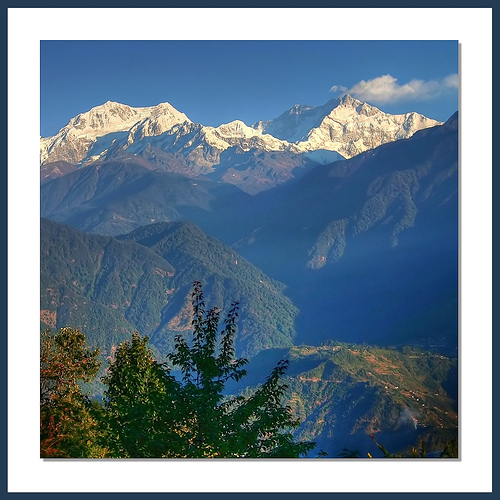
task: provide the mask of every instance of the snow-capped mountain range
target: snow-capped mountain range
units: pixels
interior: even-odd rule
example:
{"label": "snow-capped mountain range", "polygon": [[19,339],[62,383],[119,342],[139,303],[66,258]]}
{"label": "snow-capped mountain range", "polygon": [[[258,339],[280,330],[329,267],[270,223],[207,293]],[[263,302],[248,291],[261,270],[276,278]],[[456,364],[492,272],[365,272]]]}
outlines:
{"label": "snow-capped mountain range", "polygon": [[295,153],[301,152],[293,145],[250,127],[238,120],[220,126],[216,128],[192,122],[185,114],[178,111],[168,103],[162,103],[153,107],[134,108],[123,104],[109,101],[75,117],[53,137],[41,138],[40,146],[41,164],[57,161],[64,161],[77,165],[85,165],[107,157],[121,149],[136,154],[143,152],[148,146],[158,148],[166,152],[181,153],[185,156],[195,156],[200,163],[212,166],[218,163],[220,153],[235,145],[246,151],[254,148],[266,151],[284,151],[291,150]]}
{"label": "snow-capped mountain range", "polygon": [[375,107],[347,95],[328,101],[325,105],[316,107],[297,105],[273,120],[258,122],[252,126],[262,132],[293,143],[300,151],[314,151],[321,149],[336,151],[346,158],[350,158],[367,150],[372,149],[384,143],[411,137],[416,131],[442,124],[442,123],[414,112],[396,115],[387,114]]}
{"label": "snow-capped mountain range", "polygon": [[399,115],[387,114],[377,108],[346,95],[317,107],[297,105],[273,120],[258,122],[249,127],[239,119],[215,128],[196,123],[168,103],[163,103],[150,107],[134,107],[109,101],[73,118],[54,136],[40,139],[40,165],[63,161],[73,165],[82,166],[118,155],[137,155],[172,154],[182,158],[190,164],[211,171],[221,162],[221,154],[234,147],[241,152],[258,151],[287,153],[295,155],[306,155],[312,162],[329,163],[340,159],[349,158],[387,142],[410,137],[418,130],[442,124],[415,112]]}

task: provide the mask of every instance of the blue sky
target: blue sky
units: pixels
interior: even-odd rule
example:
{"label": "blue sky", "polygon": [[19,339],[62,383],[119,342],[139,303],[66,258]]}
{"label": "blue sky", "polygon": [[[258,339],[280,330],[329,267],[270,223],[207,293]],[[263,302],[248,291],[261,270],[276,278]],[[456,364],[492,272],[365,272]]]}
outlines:
{"label": "blue sky", "polygon": [[454,41],[237,41],[42,41],[40,43],[41,57],[40,74],[41,136],[53,135],[74,116],[109,100],[135,106],[149,106],[167,101],[193,121],[214,126],[239,118],[249,125],[259,120],[274,118],[295,104],[320,105],[347,92],[389,113],[419,112],[429,117],[444,121],[458,109],[458,43]]}

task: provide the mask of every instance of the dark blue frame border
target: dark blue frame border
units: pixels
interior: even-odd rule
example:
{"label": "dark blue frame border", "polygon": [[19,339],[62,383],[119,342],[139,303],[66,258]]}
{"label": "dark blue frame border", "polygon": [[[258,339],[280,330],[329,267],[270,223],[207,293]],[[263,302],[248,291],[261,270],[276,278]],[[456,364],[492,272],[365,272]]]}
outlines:
{"label": "dark blue frame border", "polygon": [[[499,39],[495,34],[495,27],[498,23],[498,11],[493,0],[407,0],[403,2],[396,0],[311,0],[307,3],[303,0],[163,0],[88,0],[84,1],[52,0],[6,0],[0,11],[1,24],[4,34],[1,41],[1,52],[3,73],[1,134],[4,139],[2,151],[3,165],[0,175],[1,225],[4,236],[1,245],[2,265],[0,275],[2,281],[5,300],[1,302],[1,318],[4,333],[0,350],[2,381],[2,397],[5,398],[0,413],[0,426],[2,431],[0,461],[0,497],[11,496],[16,499],[23,500],[36,495],[43,499],[77,498],[78,500],[92,496],[99,498],[106,496],[112,499],[129,500],[152,496],[169,500],[226,500],[237,498],[244,500],[265,499],[270,498],[274,500],[304,500],[312,498],[316,500],[337,499],[355,500],[370,497],[375,500],[403,498],[414,500],[434,500],[438,498],[459,500],[493,495],[497,490],[496,472],[498,468],[498,453],[493,452],[493,491],[489,493],[308,493],[125,493],[7,493],[7,365],[7,270],[8,266],[7,247],[7,86],[7,12],[9,8],[171,8],[175,7],[210,8],[337,8],[345,7],[354,8],[491,8],[493,15],[493,88],[498,81],[495,60],[495,50]],[[498,267],[493,259],[493,332],[497,331],[498,315],[495,311],[497,299],[495,292],[498,275]],[[495,216],[499,210],[499,203],[493,195],[493,253],[498,246],[498,238],[495,232]],[[496,141],[498,134],[498,128],[493,120],[493,165],[496,165]],[[493,171],[493,194],[500,189],[499,174]],[[493,425],[493,450],[500,449],[498,434]],[[493,117],[498,115],[498,101],[493,91]],[[493,335],[493,355],[496,359],[499,353],[497,340]],[[495,386],[500,373],[493,362],[493,385]],[[498,402],[493,398],[493,422],[498,413]],[[26,481],[29,482],[29,471],[26,470]]]}

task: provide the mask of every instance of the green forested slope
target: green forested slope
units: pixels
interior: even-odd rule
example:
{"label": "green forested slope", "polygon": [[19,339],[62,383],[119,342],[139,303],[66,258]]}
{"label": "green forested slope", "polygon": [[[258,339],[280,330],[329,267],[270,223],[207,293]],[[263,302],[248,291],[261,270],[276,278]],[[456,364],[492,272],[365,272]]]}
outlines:
{"label": "green forested slope", "polygon": [[135,329],[151,337],[151,341],[161,352],[171,349],[173,335],[189,330],[191,317],[189,294],[194,280],[201,280],[205,285],[207,299],[224,310],[236,299],[241,305],[240,330],[236,344],[240,354],[250,356],[265,348],[293,345],[295,307],[283,294],[283,285],[269,278],[230,249],[207,235],[191,223],[167,223],[146,227],[120,239],[82,233],[72,228],[41,219],[41,323],[52,328],[70,326],[82,329],[91,345],[97,345],[107,351]]}

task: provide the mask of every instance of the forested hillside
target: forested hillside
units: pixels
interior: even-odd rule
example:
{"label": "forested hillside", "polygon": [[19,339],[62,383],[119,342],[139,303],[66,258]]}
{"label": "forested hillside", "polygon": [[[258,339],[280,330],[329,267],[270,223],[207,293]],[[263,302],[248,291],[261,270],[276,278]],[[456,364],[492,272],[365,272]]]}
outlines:
{"label": "forested hillside", "polygon": [[[340,456],[344,450],[357,451],[363,459],[369,452],[373,457],[384,456],[370,438],[371,433],[393,453],[410,453],[412,447],[420,449],[423,441],[428,452],[436,452],[443,449],[448,441],[458,438],[458,373],[457,360],[410,346],[400,349],[391,349],[330,341],[325,345],[316,347],[304,345],[285,349],[275,349],[259,353],[249,364],[245,384],[254,385],[263,382],[262,375],[280,359],[287,359],[290,363],[284,381],[288,387],[286,397],[294,413],[302,423],[296,434],[299,438],[317,442],[316,451],[322,450],[331,458]],[[234,391],[242,385],[232,383],[229,387]]]}
{"label": "forested hillside", "polygon": [[213,238],[207,236],[192,223],[168,223],[151,225],[117,239],[105,236],[87,234],[41,218],[41,325],[56,328],[70,325],[84,331],[90,344],[107,351],[136,330],[150,337],[152,343],[161,353],[172,349],[175,334],[189,331],[191,325],[190,292],[193,280],[203,279],[206,298],[226,312],[233,300],[241,303],[240,328],[236,343],[238,354],[248,356],[271,347],[291,346],[295,335],[294,322],[297,310],[284,294],[284,285],[271,279],[232,250]]}

